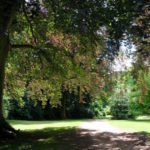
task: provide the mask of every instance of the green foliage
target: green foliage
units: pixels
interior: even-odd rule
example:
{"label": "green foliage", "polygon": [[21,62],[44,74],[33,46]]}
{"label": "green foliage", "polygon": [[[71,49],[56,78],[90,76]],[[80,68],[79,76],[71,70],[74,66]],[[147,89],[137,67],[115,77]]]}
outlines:
{"label": "green foliage", "polygon": [[[80,102],[80,96],[73,93],[69,93],[68,91],[62,93],[65,94],[65,97],[63,97],[66,101],[65,105],[66,113],[66,118],[70,119],[81,118],[102,118],[106,116],[107,112],[104,107],[105,107],[104,102],[98,96],[96,99],[92,99],[89,95],[84,95],[83,100],[85,102]],[[57,108],[53,107],[49,101],[48,100],[45,106],[46,107],[42,107],[42,102],[38,101],[37,102],[36,106],[34,102],[34,101],[30,99],[29,100],[27,95],[23,97],[24,106],[22,108],[17,101],[13,100],[11,100],[11,106],[9,110],[9,113],[8,118],[11,119],[15,119],[34,120],[42,120],[49,119],[47,120],[61,119],[61,107],[63,106],[58,106]]]}
{"label": "green foliage", "polygon": [[110,98],[109,100],[110,102],[110,108],[111,106],[110,112],[113,118],[116,119],[124,119],[133,118],[135,114],[132,110],[133,104],[131,101],[130,97],[131,91],[131,85],[133,85],[133,80],[131,75],[127,73],[118,73],[117,76],[114,77],[116,81],[116,84],[114,88],[113,93]]}
{"label": "green foliage", "polygon": [[20,107],[18,103],[16,102],[18,101],[12,100],[11,105],[11,110],[10,108],[8,118],[11,119],[29,120],[49,120],[60,119],[60,108],[57,108],[57,109],[50,106],[50,105],[48,102],[44,108],[43,109],[42,104],[41,102],[37,102],[36,106],[35,106],[33,101],[31,100],[25,99],[24,97],[23,101],[24,99],[24,106],[22,107]]}
{"label": "green foliage", "polygon": [[93,100],[91,106],[93,110],[94,116],[96,118],[104,118],[107,114],[103,100],[102,101],[101,97],[95,97],[97,98]]}
{"label": "green foliage", "polygon": [[118,73],[115,77],[114,75],[114,78],[116,82],[116,84],[113,90],[113,92],[109,100],[110,100],[110,112],[113,118],[118,119],[127,119],[128,113],[128,107],[127,100],[128,102],[127,96],[125,91],[126,89],[125,80],[125,76],[121,75],[123,74]]}
{"label": "green foliage", "polygon": [[[22,8],[24,8],[16,12],[17,16],[11,16],[10,12],[8,12],[8,18],[15,19],[13,23],[9,22],[8,28],[11,46],[12,44],[18,45],[24,49],[18,51],[14,48],[9,55],[6,72],[5,91],[11,98],[17,100],[21,107],[25,106],[29,103],[22,99],[26,91],[27,92],[28,98],[34,101],[34,105],[36,105],[38,112],[42,113],[41,108],[38,108],[39,103],[43,107],[47,106],[49,102],[52,107],[61,106],[62,90],[66,90],[71,93],[80,94],[76,104],[68,106],[71,110],[75,110],[76,106],[79,107],[81,114],[86,111],[86,114],[92,115],[101,116],[105,115],[102,102],[99,100],[91,104],[92,106],[86,104],[80,105],[78,101],[82,102],[84,98],[83,97],[88,94],[93,97],[103,88],[105,83],[104,80],[106,74],[108,74],[108,68],[107,60],[100,60],[100,64],[97,64],[97,61],[100,56],[104,57],[106,56],[113,58],[117,53],[120,42],[124,37],[123,36],[127,37],[127,33],[132,29],[133,20],[135,21],[135,13],[137,8],[135,2],[131,1],[124,1],[120,0],[116,1],[81,1],[83,2],[75,1],[65,1],[61,0],[57,2],[53,1],[24,1]],[[128,95],[124,96],[123,94],[127,93],[128,88],[122,83],[117,84],[121,87],[115,88],[116,95],[114,99],[128,99]],[[1,12],[3,12],[3,6],[10,7],[18,3],[16,2],[8,3],[3,1],[1,4]],[[26,112],[26,108],[23,115],[30,119],[30,110]],[[145,102],[149,100],[145,96]],[[33,103],[29,104],[29,108]],[[93,111],[91,107],[95,107]],[[117,96],[118,93],[121,97]],[[122,90],[118,91],[119,88]]]}
{"label": "green foliage", "polygon": [[128,119],[128,100],[124,98],[122,99],[117,99],[112,101],[111,105],[111,109],[110,110],[111,114],[114,119]]}
{"label": "green foliage", "polygon": [[113,77],[116,81],[116,85],[115,85],[113,93],[110,98],[111,112],[112,116],[117,119],[125,119],[130,118],[141,115],[149,115],[150,113],[150,71],[145,72],[143,71],[139,71],[137,81],[134,80],[133,76],[129,73],[118,73],[117,77]]}
{"label": "green foliage", "polygon": [[[97,43],[93,48],[91,43],[89,42],[86,48],[87,52],[81,52],[84,48],[83,44],[79,40],[76,36],[68,34],[60,33],[49,33],[49,44],[46,50],[42,51],[41,57],[39,54],[36,54],[35,50],[27,51],[28,50],[20,51],[15,50],[10,53],[8,60],[7,68],[6,73],[6,87],[7,94],[21,103],[23,106],[23,101],[21,102],[21,97],[23,97],[25,90],[28,94],[28,98],[33,100],[36,106],[39,100],[44,108],[48,100],[51,104],[51,105],[55,107],[59,105],[60,106],[62,95],[62,89],[70,92],[78,93],[78,88],[80,88],[80,101],[82,101],[82,95],[89,93],[93,96],[100,90],[99,86],[100,84],[102,89],[104,82],[102,76],[100,79],[100,69],[96,61],[96,54],[98,55],[102,49],[97,48],[101,45]],[[72,51],[75,51],[74,54],[72,54]],[[102,41],[104,40],[100,39],[101,43]],[[21,56],[24,59],[20,59]]]}
{"label": "green foliage", "polygon": [[8,118],[11,107],[10,101],[10,97],[4,95],[3,98],[3,114],[5,118]]}
{"label": "green foliage", "polygon": [[132,77],[129,79],[131,79],[129,85],[130,91],[129,96],[129,100],[128,104],[129,114],[133,114],[134,116],[138,116],[143,114],[143,107],[141,103],[140,105],[139,99],[140,95],[140,91],[137,85],[136,84],[136,83]]}
{"label": "green foliage", "polygon": [[137,82],[135,82],[132,78],[132,82],[130,84],[130,89],[131,91],[129,97],[130,97],[129,106],[129,113],[132,114],[137,115],[135,116],[144,115],[149,115],[150,113],[150,71],[144,72],[146,71],[139,71],[138,76]]}
{"label": "green foliage", "polygon": [[147,72],[143,71],[139,71],[139,73],[137,83],[138,88],[136,88],[137,93],[136,100],[136,101],[138,105],[138,109],[136,110],[140,110],[142,114],[146,114],[146,115],[148,114],[149,116],[150,112],[150,70],[146,71]]}
{"label": "green foliage", "polygon": [[[104,51],[110,55],[115,55],[116,53],[112,51],[113,44],[118,45],[117,41],[121,40],[124,32],[126,28],[128,28],[133,16],[134,8],[135,4],[131,1],[125,2],[121,0],[117,1],[84,1],[80,2],[76,1],[73,2],[60,0],[58,3],[53,1],[42,1],[42,4],[37,1],[25,1],[22,7],[16,17],[16,25],[11,27],[14,30],[7,30],[12,31],[10,34],[10,40],[12,44],[26,45],[32,45],[26,50],[17,52],[15,48],[9,57],[8,62],[10,66],[10,70],[6,73],[7,75],[6,81],[8,86],[7,91],[11,97],[20,101],[24,91],[28,90],[28,95],[34,102],[41,101],[43,106],[44,107],[49,99],[52,105],[55,106],[60,105],[61,93],[62,87],[71,92],[77,92],[78,87],[80,87],[80,92],[81,96],[90,92],[91,96],[96,95],[100,85],[102,88],[104,83],[102,69],[104,65],[100,63],[101,68],[98,68],[97,63],[97,59]],[[113,41],[109,47],[106,39],[109,39]],[[107,29],[103,34],[103,27]],[[18,82],[14,84],[11,84],[14,80]],[[116,47],[113,51],[118,50]],[[11,72],[14,74],[10,77]]]}

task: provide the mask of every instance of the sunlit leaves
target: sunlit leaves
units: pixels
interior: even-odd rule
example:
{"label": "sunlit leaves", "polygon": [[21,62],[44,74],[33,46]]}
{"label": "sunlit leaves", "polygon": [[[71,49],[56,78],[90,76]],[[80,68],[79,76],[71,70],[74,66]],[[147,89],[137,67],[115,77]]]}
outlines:
{"label": "sunlit leaves", "polygon": [[[12,80],[8,75],[13,72],[12,78],[16,79],[20,84],[24,90],[28,91],[28,98],[35,101],[40,100],[43,106],[45,105],[47,100],[50,100],[51,104],[55,106],[60,103],[62,90],[66,90],[80,95],[89,93],[89,94],[93,95],[98,91],[102,89],[105,85],[104,73],[106,73],[103,68],[108,69],[108,66],[103,63],[97,64],[97,58],[106,50],[107,44],[107,39],[120,40],[127,25],[131,18],[125,15],[128,10],[129,2],[121,1],[72,1],[64,1],[60,0],[54,1],[42,1],[42,4],[35,0],[36,1],[25,1],[23,8],[16,18],[17,22],[18,22],[11,35],[11,43],[16,44],[21,44],[26,43],[37,47],[36,48],[19,51],[14,50],[8,60],[11,66],[6,74],[8,74],[6,80],[8,82]],[[101,34],[97,34],[101,27],[105,27],[107,32]],[[115,47],[111,52],[112,56],[117,53],[113,52],[119,50]],[[107,62],[107,60],[103,60],[103,62]],[[15,93],[19,93],[17,89]],[[23,92],[19,90],[21,94]]]}

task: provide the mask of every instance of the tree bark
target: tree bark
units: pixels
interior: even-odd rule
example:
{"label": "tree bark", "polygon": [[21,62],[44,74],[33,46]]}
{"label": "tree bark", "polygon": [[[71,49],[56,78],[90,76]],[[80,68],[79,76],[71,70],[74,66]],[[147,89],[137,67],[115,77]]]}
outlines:
{"label": "tree bark", "polygon": [[62,103],[61,115],[61,119],[66,119],[66,100],[64,99],[63,98]]}
{"label": "tree bark", "polygon": [[66,119],[66,91],[63,91],[62,93],[61,106],[61,119]]}
{"label": "tree bark", "polygon": [[4,36],[0,38],[0,121],[3,117],[3,113],[2,104],[3,94],[4,84],[5,72],[5,68],[6,60],[8,55],[9,49],[9,45],[8,36]]}
{"label": "tree bark", "polygon": [[[3,105],[2,107],[3,99],[4,82],[5,76],[5,67],[7,59],[8,53],[10,51],[9,36],[9,32],[11,28],[12,24],[12,22],[21,5],[22,1],[23,0],[1,0],[0,3],[0,132],[7,133],[11,132],[15,132],[15,131],[5,120],[3,116]],[[0,137],[1,136],[4,134],[0,133]]]}

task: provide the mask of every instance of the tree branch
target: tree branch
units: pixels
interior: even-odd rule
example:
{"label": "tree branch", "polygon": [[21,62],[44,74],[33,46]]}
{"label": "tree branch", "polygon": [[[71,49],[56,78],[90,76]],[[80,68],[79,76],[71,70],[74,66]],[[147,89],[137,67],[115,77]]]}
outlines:
{"label": "tree branch", "polygon": [[32,45],[28,44],[14,44],[10,46],[12,47],[10,48],[18,48],[18,49],[22,48],[26,48],[35,49],[36,47]]}
{"label": "tree branch", "polygon": [[23,10],[25,17],[29,25],[33,38],[35,43],[36,43],[36,38],[34,34],[34,32],[32,24],[29,18],[28,17],[25,6],[25,2],[24,0]]}

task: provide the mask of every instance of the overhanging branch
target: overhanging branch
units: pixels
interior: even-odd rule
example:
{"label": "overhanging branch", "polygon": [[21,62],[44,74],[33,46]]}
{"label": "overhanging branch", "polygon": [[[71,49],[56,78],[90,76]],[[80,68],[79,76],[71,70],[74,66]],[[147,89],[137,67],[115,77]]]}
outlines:
{"label": "overhanging branch", "polygon": [[15,44],[11,45],[11,48],[18,48],[16,49],[26,48],[35,49],[36,47],[32,45],[28,44]]}
{"label": "overhanging branch", "polygon": [[33,38],[35,43],[36,43],[36,38],[34,34],[34,30],[30,19],[29,20],[28,15],[26,11],[25,4],[25,0],[24,2],[23,9],[24,15],[29,25],[32,35]]}

